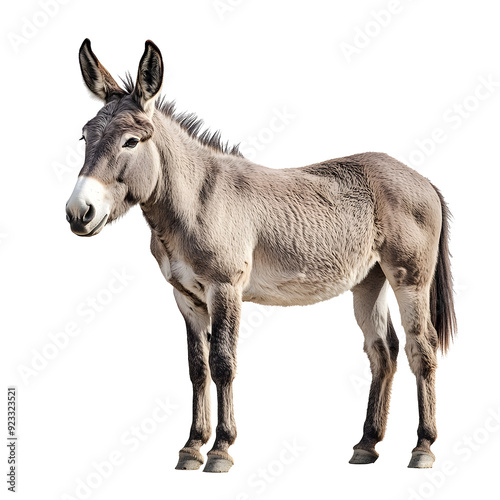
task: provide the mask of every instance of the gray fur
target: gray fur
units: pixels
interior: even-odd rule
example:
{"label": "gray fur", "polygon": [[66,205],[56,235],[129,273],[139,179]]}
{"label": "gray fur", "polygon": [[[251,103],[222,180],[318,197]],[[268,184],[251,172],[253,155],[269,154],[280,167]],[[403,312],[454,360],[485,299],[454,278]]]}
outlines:
{"label": "gray fur", "polygon": [[[175,115],[173,106],[158,98],[163,74],[162,56],[153,42],[147,42],[135,86],[128,80],[123,91],[96,60],[87,41],[82,45],[85,83],[107,103],[84,128],[87,144],[85,162],[79,177],[95,179],[105,192],[107,224],[121,216],[138,202],[151,229],[151,250],[167,280],[173,285],[175,298],[187,326],[190,375],[193,386],[193,420],[189,440],[181,451],[178,468],[198,468],[203,461],[199,448],[210,439],[209,377],[217,386],[218,418],[216,437],[206,470],[223,472],[233,464],[228,449],[237,436],[232,403],[232,383],[236,369],[236,348],[242,301],[281,306],[311,304],[353,290],[355,317],[365,336],[365,347],[373,374],[363,438],[355,447],[352,463],[372,463],[378,456],[374,446],[384,437],[391,387],[399,346],[384,297],[389,285],[394,288],[407,338],[405,350],[417,380],[419,411],[418,441],[412,464],[433,462],[430,446],[436,438],[434,379],[437,345],[446,348],[455,328],[447,238],[447,210],[441,195],[428,180],[391,157],[380,153],[359,154],[305,167],[274,170],[248,161],[236,151],[221,144],[219,135],[199,134],[201,123],[192,115]],[[82,224],[83,213],[102,213],[98,201],[73,194],[68,205],[68,218],[80,235],[95,223]],[[132,151],[125,145],[129,135],[141,141]],[[102,92],[102,81],[106,81],[111,92]]]}

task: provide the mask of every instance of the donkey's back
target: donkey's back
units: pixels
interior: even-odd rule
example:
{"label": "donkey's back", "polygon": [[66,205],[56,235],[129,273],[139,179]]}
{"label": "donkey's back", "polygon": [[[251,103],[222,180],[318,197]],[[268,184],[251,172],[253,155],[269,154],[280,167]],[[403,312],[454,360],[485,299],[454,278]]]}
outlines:
{"label": "donkey's back", "polygon": [[244,300],[271,305],[303,305],[325,300],[351,289],[365,278],[371,268],[384,258],[389,258],[388,265],[396,265],[400,256],[387,254],[396,247],[414,247],[409,258],[421,252],[421,247],[431,243],[437,247],[441,222],[441,208],[439,198],[431,183],[416,172],[386,154],[376,153],[364,153],[294,169],[275,170],[263,169],[253,175],[251,204],[255,207],[253,216],[257,218],[257,239],[252,258],[252,272],[244,292]]}

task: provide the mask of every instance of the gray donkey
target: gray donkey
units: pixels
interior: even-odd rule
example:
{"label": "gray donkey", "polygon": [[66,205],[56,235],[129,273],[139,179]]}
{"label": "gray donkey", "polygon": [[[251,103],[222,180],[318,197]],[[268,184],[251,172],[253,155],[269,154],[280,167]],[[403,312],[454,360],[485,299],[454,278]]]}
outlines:
{"label": "gray donkey", "polygon": [[314,304],[352,289],[355,317],[365,337],[364,348],[370,360],[372,379],[363,435],[349,463],[371,464],[379,457],[374,447],[384,436],[399,344],[390,317],[385,296],[390,285],[396,294],[406,338],[405,350],[417,384],[419,419],[417,446],[413,449],[409,467],[431,468],[435,458],[430,448],[437,436],[435,420],[435,375],[438,346],[445,353],[456,329],[448,244],[448,210],[440,193],[427,179],[384,153],[363,153],[304,167],[273,170],[247,160],[235,149],[221,143],[219,133],[200,132],[201,122],[193,115],[176,113],[172,104],[158,98],[163,78],[162,55],[153,42],[147,40],[134,85],[129,75],[121,88],[93,54],[88,38],[81,45],[79,57],[83,78],[89,89],[104,102],[103,108],[82,128],[86,147],[84,164],[65,210],[72,231],[79,236],[93,236],[138,203],[151,230],[151,251],[167,281],[174,286],[174,297],[186,323],[190,379],[193,386],[193,418],[189,439],[180,452],[177,469],[198,469],[204,460],[199,450],[211,435],[209,390],[211,378],[217,389],[218,421],[214,445],[208,454],[205,472],[227,472],[234,463],[228,452],[236,437],[232,391],[236,367],[236,350],[242,301],[284,306]]}

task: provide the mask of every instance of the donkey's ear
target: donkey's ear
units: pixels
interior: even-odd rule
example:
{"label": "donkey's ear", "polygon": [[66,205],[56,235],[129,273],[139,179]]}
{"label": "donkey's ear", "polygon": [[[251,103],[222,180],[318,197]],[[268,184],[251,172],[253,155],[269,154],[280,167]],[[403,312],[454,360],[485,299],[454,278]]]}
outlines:
{"label": "donkey's ear", "polygon": [[161,53],[157,46],[149,40],[145,44],[145,50],[139,64],[138,74],[135,87],[133,93],[134,98],[147,114],[152,115],[154,108],[154,101],[160,90],[162,85],[164,68]]}
{"label": "donkey's ear", "polygon": [[79,51],[79,60],[83,78],[90,91],[103,100],[108,102],[113,95],[121,95],[125,93],[116,82],[106,69],[101,64],[91,49],[91,44],[89,39],[85,39]]}

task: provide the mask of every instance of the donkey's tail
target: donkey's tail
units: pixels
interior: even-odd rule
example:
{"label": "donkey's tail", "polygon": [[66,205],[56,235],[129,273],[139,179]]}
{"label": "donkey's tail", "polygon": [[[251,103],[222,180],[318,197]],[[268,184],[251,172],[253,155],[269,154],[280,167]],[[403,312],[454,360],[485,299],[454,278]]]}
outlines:
{"label": "donkey's tail", "polygon": [[430,292],[430,303],[431,321],[437,332],[439,346],[443,354],[445,354],[457,330],[457,322],[454,308],[453,287],[453,280],[451,270],[449,246],[448,244],[449,236],[449,220],[451,215],[443,196],[437,188],[433,186],[440,198],[442,210],[442,225],[439,243],[439,247],[438,258],[435,273]]}

